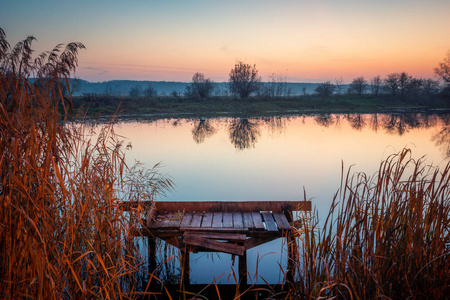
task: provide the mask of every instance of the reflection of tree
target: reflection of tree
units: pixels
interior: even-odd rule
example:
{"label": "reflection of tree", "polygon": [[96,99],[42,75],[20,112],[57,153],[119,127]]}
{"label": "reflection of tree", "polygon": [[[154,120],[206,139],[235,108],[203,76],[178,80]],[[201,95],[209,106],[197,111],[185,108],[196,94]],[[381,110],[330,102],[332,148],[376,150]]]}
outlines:
{"label": "reflection of tree", "polygon": [[426,127],[430,124],[426,115],[416,114],[391,114],[389,115],[384,115],[383,120],[383,128],[389,133],[395,133],[401,136],[402,135],[412,129]]}
{"label": "reflection of tree", "polygon": [[229,134],[230,140],[235,147],[240,150],[246,149],[252,147],[254,147],[260,135],[259,126],[256,122],[249,121],[247,118],[237,120],[233,120],[229,128]]}
{"label": "reflection of tree", "polygon": [[376,132],[377,132],[380,124],[379,123],[378,119],[378,115],[379,114],[375,113],[373,114],[372,114],[369,121],[371,129]]}
{"label": "reflection of tree", "polygon": [[198,144],[202,143],[205,139],[210,137],[214,135],[216,133],[216,129],[207,121],[203,119],[201,119],[198,124],[197,126],[192,129],[192,133],[194,141]]}
{"label": "reflection of tree", "polygon": [[322,126],[327,127],[328,127],[335,124],[335,118],[330,114],[321,114],[323,115],[319,115],[314,118],[316,122],[317,123]]}
{"label": "reflection of tree", "polygon": [[436,144],[436,146],[440,148],[443,152],[446,157],[450,156],[450,125],[445,125],[447,126],[443,126],[441,130],[432,137],[432,139]]}
{"label": "reflection of tree", "polygon": [[270,117],[262,119],[264,122],[269,125],[269,131],[272,136],[275,135],[281,135],[283,132],[286,126],[286,122],[287,118],[285,117]]}
{"label": "reflection of tree", "polygon": [[360,130],[365,126],[365,122],[363,116],[360,114],[350,114],[352,115],[347,115],[347,118],[351,127],[356,130]]}

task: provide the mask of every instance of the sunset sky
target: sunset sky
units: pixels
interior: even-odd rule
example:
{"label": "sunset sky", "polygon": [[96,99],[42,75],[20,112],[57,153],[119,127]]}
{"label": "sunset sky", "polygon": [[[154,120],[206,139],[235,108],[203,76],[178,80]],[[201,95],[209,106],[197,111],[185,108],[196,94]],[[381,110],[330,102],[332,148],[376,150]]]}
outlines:
{"label": "sunset sky", "polygon": [[292,82],[321,82],[342,77],[345,83],[358,76],[370,77],[404,71],[419,77],[434,77],[433,70],[444,57],[450,46],[450,0],[389,0],[367,1],[330,0],[306,1],[231,0],[221,1],[191,0],[82,1],[19,0],[13,1],[0,0],[0,27],[4,29],[11,45],[31,34],[38,39],[33,48],[38,52],[52,49],[56,44],[74,41],[82,42],[88,49],[81,52],[76,76],[91,81],[101,81],[117,79],[178,81],[190,81],[195,72],[201,72],[216,81],[227,81],[229,72],[237,59],[257,65],[263,80],[269,80],[270,74],[277,73]]}

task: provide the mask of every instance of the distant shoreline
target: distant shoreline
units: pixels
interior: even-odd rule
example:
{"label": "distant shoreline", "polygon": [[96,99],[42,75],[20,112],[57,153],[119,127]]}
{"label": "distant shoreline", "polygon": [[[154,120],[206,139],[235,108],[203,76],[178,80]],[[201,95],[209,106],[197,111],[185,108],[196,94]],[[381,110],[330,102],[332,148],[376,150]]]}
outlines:
{"label": "distant shoreline", "polygon": [[88,97],[82,96],[72,98],[77,117],[87,116],[96,118],[110,116],[119,113],[120,118],[141,117],[158,119],[163,118],[181,118],[186,117],[190,118],[213,117],[258,117],[284,115],[346,113],[388,113],[431,112],[446,113],[450,112],[450,100],[437,97],[430,99],[419,98],[411,99],[404,99],[394,98],[384,95],[375,97],[370,95],[357,96],[353,95],[332,96],[325,98],[316,95],[283,97],[253,97],[246,99],[240,99],[232,97],[214,97],[201,101],[197,99],[170,96],[145,98],[120,97],[105,95],[96,95]]}

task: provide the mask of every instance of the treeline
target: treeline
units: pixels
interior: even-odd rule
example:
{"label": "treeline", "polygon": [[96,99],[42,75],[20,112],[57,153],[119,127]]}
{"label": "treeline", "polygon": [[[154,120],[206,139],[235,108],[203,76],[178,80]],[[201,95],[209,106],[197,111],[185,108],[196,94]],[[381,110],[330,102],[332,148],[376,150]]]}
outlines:
{"label": "treeline", "polygon": [[[127,96],[133,98],[153,98],[159,96],[166,96],[203,100],[213,97],[237,97],[243,99],[251,97],[260,97],[269,98],[299,96],[316,95],[323,97],[328,97],[336,95],[371,95],[375,96],[386,95],[398,98],[425,97],[430,98],[437,96],[450,97],[450,50],[446,57],[435,70],[437,78],[416,78],[405,72],[387,74],[384,78],[380,75],[367,79],[363,76],[355,78],[348,84],[344,84],[342,77],[338,78],[333,82],[329,81],[321,83],[287,83],[287,77],[273,73],[268,82],[263,82],[256,66],[237,61],[234,68],[230,70],[228,83],[217,83],[202,73],[194,73],[191,83],[167,82],[111,81],[102,83],[103,90],[99,92],[82,92],[83,96],[113,95],[122,97]],[[72,80],[73,92],[83,90],[82,86],[87,84],[82,81]],[[157,90],[162,88],[163,82],[165,85],[164,90]],[[125,82],[127,87],[124,94],[124,86]],[[170,85],[171,91],[166,90]]]}

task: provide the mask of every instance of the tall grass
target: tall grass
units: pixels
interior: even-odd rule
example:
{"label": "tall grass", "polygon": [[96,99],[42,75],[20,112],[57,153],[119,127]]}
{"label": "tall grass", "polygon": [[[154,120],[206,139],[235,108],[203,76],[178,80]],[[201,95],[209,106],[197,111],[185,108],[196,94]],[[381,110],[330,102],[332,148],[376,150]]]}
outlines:
{"label": "tall grass", "polygon": [[[133,235],[133,230],[141,224],[141,212],[135,211],[125,215],[118,205],[120,200],[134,199],[153,200],[156,195],[171,187],[171,181],[159,175],[156,170],[129,169],[125,163],[123,146],[112,125],[103,126],[96,139],[89,135],[89,127],[82,123],[76,124],[68,122],[71,99],[63,96],[61,83],[76,67],[78,50],[85,47],[79,43],[68,44],[64,51],[60,51],[60,46],[33,59],[31,45],[34,38],[30,37],[11,48],[6,40],[4,32],[0,29],[0,241],[0,298],[8,299],[27,298],[38,299],[131,298],[136,297],[143,265]],[[39,79],[31,84],[28,79],[32,75]],[[59,114],[58,107],[62,107],[65,113]]]}
{"label": "tall grass", "polygon": [[450,189],[448,185],[450,178],[450,164],[441,169],[427,165],[423,159],[415,160],[411,158],[409,150],[404,150],[400,153],[391,156],[381,164],[378,173],[371,178],[362,172],[351,175],[349,170],[342,182],[341,188],[335,196],[327,218],[323,225],[319,226],[317,213],[301,219],[303,227],[296,232],[299,242],[296,246],[298,259],[296,281],[291,283],[290,293],[302,298],[324,299],[322,298],[347,299],[446,299],[450,292]]}

